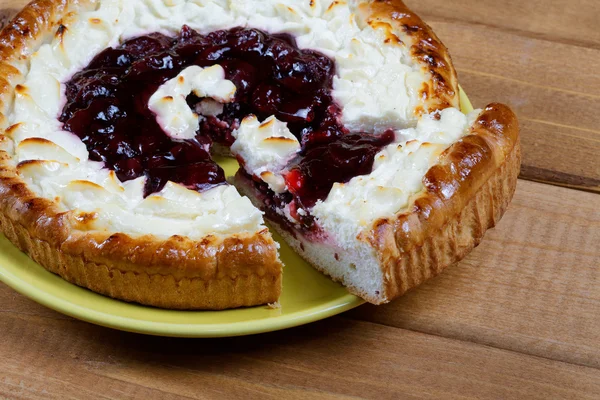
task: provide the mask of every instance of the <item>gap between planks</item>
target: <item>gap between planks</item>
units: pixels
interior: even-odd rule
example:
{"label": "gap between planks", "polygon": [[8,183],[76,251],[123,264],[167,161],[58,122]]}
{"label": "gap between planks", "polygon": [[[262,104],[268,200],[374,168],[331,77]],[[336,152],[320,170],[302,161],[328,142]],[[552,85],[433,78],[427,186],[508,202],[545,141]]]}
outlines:
{"label": "gap between planks", "polygon": [[[520,179],[569,189],[598,194],[600,194],[600,180],[596,179],[588,179],[578,176],[545,169],[533,166],[522,165],[519,177]],[[576,182],[584,180],[585,184],[577,184]],[[571,183],[565,181],[566,177]]]}
{"label": "gap between planks", "polygon": [[507,347],[498,346],[481,341],[465,339],[457,336],[445,336],[435,332],[414,328],[402,327],[380,321],[373,321],[366,319],[361,319],[349,311],[339,315],[340,318],[344,318],[350,320],[365,322],[396,329],[399,329],[424,335],[431,336],[472,344],[516,354],[524,355],[524,356],[547,360],[551,362],[556,362],[568,365],[578,366],[583,368],[597,370],[600,372],[600,366],[588,365],[581,363],[552,358],[547,355],[537,354],[530,352],[524,352]]}

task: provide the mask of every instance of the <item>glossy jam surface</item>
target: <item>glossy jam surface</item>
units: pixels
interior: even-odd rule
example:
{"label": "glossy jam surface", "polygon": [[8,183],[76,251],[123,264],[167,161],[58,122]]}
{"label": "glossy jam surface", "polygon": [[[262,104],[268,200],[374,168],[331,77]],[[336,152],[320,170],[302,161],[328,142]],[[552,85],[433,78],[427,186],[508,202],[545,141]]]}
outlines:
{"label": "glossy jam surface", "polygon": [[[264,205],[264,210],[269,218],[293,233],[294,229],[288,220],[278,211],[289,205],[290,213],[299,224],[302,232],[306,236],[320,233],[314,223],[314,217],[305,210],[312,207],[319,200],[325,200],[335,182],[347,182],[355,176],[371,173],[375,156],[382,148],[393,141],[395,136],[391,130],[377,137],[363,134],[348,134],[325,144],[315,145],[292,160],[288,166],[289,172],[284,176],[289,192],[277,194],[270,190],[266,183],[250,176],[243,170],[238,173],[248,182],[252,182],[257,191],[261,194],[260,198]],[[298,212],[299,208],[306,212]]]}
{"label": "glossy jam surface", "polygon": [[[311,207],[318,200],[326,197],[334,182],[346,182],[355,176],[371,172],[374,155],[394,138],[390,133],[377,137],[360,133],[349,133],[339,122],[340,111],[331,96],[334,65],[332,60],[315,51],[299,49],[291,36],[268,34],[255,29],[238,28],[201,35],[185,25],[175,38],[156,33],[128,40],[116,48],[109,48],[97,55],[86,68],[74,75],[66,85],[66,104],[60,117],[65,129],[78,135],[87,147],[91,160],[104,162],[123,181],[146,175],[145,195],[161,190],[168,180],[180,183],[192,189],[201,190],[226,182],[223,170],[210,158],[210,148],[213,142],[229,147],[233,142],[232,131],[238,128],[241,120],[248,114],[255,114],[260,121],[272,115],[287,123],[290,130],[302,143],[302,151],[290,164],[286,180],[291,193],[277,196],[261,188],[279,208],[291,202],[291,209]],[[225,105],[222,113],[216,116],[201,117],[200,127],[194,140],[176,141],[165,134],[148,107],[149,98],[161,85],[192,64],[205,67],[219,63],[237,88],[234,101]],[[201,99],[191,94],[186,100],[192,109]]]}
{"label": "glossy jam surface", "polygon": [[[201,35],[185,26],[177,37],[172,38],[156,33],[128,40],[117,48],[110,48],[97,55],[85,69],[75,74],[66,85],[67,102],[60,117],[65,129],[78,135],[87,146],[92,160],[101,161],[116,172],[121,181],[147,175],[146,194],[160,190],[168,179],[199,190],[224,182],[225,178],[222,170],[210,160],[209,149],[212,141],[230,146],[233,141],[232,130],[237,128],[241,119],[252,112],[262,119],[274,114],[279,119],[288,123],[290,130],[307,142],[335,137],[345,132],[336,121],[337,108],[332,102],[330,94],[334,67],[331,60],[316,52],[299,50],[289,35],[269,35],[254,29],[236,29]],[[190,65],[208,66],[219,64],[226,70],[226,78],[234,82],[237,89],[234,102],[226,105],[222,114],[215,117],[203,118],[195,140],[177,142],[166,136],[148,108],[148,100],[158,87]],[[193,95],[187,99],[191,106],[200,100]]]}
{"label": "glossy jam surface", "polygon": [[295,158],[288,166],[290,172],[285,176],[288,189],[293,195],[298,208],[311,208],[319,199],[325,199],[335,182],[345,183],[355,176],[369,174],[372,170],[375,155],[385,146],[391,143],[396,137],[391,130],[379,136],[360,134],[349,134],[345,135],[325,144],[317,145],[305,151],[303,155]]}

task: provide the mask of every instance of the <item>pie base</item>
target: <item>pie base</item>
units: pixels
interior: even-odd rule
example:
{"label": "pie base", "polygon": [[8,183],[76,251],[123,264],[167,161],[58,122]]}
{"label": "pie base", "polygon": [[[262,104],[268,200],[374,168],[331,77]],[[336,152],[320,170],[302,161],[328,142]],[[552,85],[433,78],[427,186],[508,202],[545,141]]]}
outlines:
{"label": "pie base", "polygon": [[198,277],[180,278],[170,275],[129,270],[125,271],[113,266],[87,261],[83,257],[71,255],[56,249],[46,241],[33,237],[27,229],[0,213],[0,226],[6,237],[21,250],[28,254],[32,259],[43,266],[49,271],[58,275],[70,282],[104,295],[122,300],[169,309],[204,309],[217,310],[257,305],[277,302],[281,292],[282,274],[251,275],[235,277],[225,277],[207,280]]}

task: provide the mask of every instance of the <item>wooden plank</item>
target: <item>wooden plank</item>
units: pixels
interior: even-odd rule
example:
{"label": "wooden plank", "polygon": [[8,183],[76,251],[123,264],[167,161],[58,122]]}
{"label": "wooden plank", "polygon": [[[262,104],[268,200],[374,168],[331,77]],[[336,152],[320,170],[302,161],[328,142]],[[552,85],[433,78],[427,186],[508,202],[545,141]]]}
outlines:
{"label": "wooden plank", "polygon": [[462,84],[475,106],[482,106],[492,101],[508,103],[518,114],[522,127],[523,161],[522,178],[530,179],[592,191],[600,193],[600,115],[597,111],[600,107],[600,76],[594,67],[600,63],[600,49],[589,49],[527,37],[501,29],[433,18],[429,21],[442,39],[449,47]]}
{"label": "wooden plank", "polygon": [[509,210],[496,228],[488,232],[483,242],[461,263],[448,269],[440,276],[385,307],[365,306],[350,313],[351,317],[388,325],[492,346],[593,367],[600,367],[600,248],[600,195],[582,192],[525,181],[519,181],[517,192]]}
{"label": "wooden plank", "polygon": [[28,3],[28,0],[0,0],[0,28],[4,26],[23,6]]}
{"label": "wooden plank", "polygon": [[551,123],[546,121],[521,118],[521,124],[525,133],[522,137],[522,144],[525,149],[535,151],[529,151],[526,156],[527,160],[522,166],[521,177],[528,179],[596,192],[600,192],[600,135],[594,132]]}
{"label": "wooden plank", "polygon": [[[501,29],[463,23],[451,22],[436,18],[428,21],[448,47],[458,68],[490,75],[495,78],[501,77],[505,79],[526,83],[533,87],[548,88],[594,98],[600,97],[600,80],[595,65],[600,57],[600,50],[590,49],[527,37]],[[564,108],[569,108],[567,102]]]}
{"label": "wooden plank", "polygon": [[[477,88],[470,92],[475,104],[488,104],[481,98],[489,98],[488,93],[500,93],[494,97],[501,102],[508,103],[518,114],[521,125],[521,137],[523,149],[523,167],[520,174],[521,178],[534,180],[597,192],[600,192],[600,132],[592,127],[600,125],[595,120],[600,117],[593,108],[600,106],[600,100],[590,101],[582,97],[561,93],[556,93],[552,90],[528,90],[527,84],[499,79],[495,79],[463,71],[461,78],[467,88]],[[580,110],[586,115],[579,121],[571,109]],[[562,108],[561,104],[569,104],[569,108]],[[518,98],[522,103],[516,104]]]}
{"label": "wooden plank", "polygon": [[407,4],[427,20],[439,18],[458,23],[465,22],[490,28],[500,28],[524,36],[533,37],[554,42],[571,44],[580,47],[586,47],[600,49],[600,31],[597,24],[600,19],[600,3],[596,0],[580,0],[569,2],[558,0],[505,0],[501,2],[493,0],[468,0],[454,1],[432,0],[406,0]]}
{"label": "wooden plank", "polygon": [[230,339],[200,340],[157,338],[115,331],[72,320],[66,321],[3,312],[0,316],[0,355],[0,395],[12,398],[203,398],[346,398],[355,397],[384,399],[401,398],[525,398],[532,399],[563,398],[597,398],[600,394],[600,371],[458,341],[338,317],[308,326],[265,335]]}

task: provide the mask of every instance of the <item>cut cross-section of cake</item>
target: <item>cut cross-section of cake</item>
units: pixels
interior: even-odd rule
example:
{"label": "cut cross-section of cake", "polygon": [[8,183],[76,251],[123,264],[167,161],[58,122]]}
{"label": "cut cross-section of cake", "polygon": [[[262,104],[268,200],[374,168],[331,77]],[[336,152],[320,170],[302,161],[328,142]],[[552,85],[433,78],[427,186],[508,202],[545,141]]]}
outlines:
{"label": "cut cross-section of cake", "polygon": [[[465,256],[501,217],[513,195],[520,162],[517,118],[506,106],[494,104],[466,115],[460,111],[458,83],[447,49],[424,22],[400,1],[276,0],[176,0],[34,0],[1,32],[0,46],[0,227],[9,239],[47,269],[76,284],[116,298],[160,307],[186,309],[220,309],[277,302],[281,292],[282,268],[276,245],[263,221],[263,214],[303,258],[371,303],[388,302]],[[212,157],[214,153],[233,153],[241,168],[230,182]]]}

